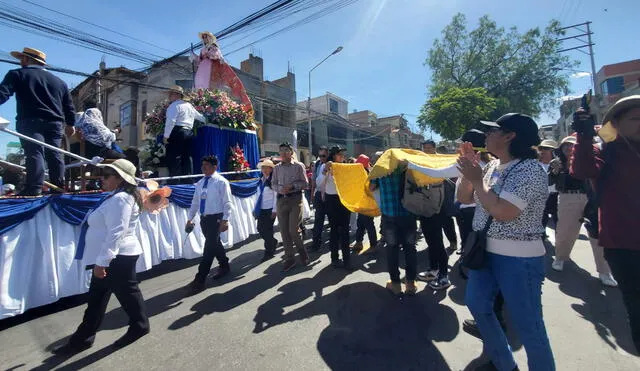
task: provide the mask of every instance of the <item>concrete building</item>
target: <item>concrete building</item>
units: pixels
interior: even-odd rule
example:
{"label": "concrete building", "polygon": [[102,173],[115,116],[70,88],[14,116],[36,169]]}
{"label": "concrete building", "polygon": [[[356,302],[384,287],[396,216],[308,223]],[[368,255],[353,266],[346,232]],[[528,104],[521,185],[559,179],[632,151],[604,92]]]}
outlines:
{"label": "concrete building", "polygon": [[[349,156],[356,156],[363,153],[372,156],[375,152],[389,148],[410,148],[419,149],[423,139],[422,135],[413,133],[409,130],[407,120],[401,115],[379,118],[377,114],[369,110],[348,112],[348,101],[330,92],[322,96],[311,99],[311,111],[313,154],[317,154],[318,148],[323,145],[329,147],[336,145],[340,145],[346,148]],[[306,101],[299,101],[297,115],[298,138],[300,158],[306,162],[314,157],[309,155],[308,130],[308,114]]]}
{"label": "concrete building", "polygon": [[559,141],[565,137],[573,133],[571,126],[573,119],[573,115],[576,110],[581,106],[581,102],[582,98],[574,98],[563,101],[560,108],[560,117],[557,122],[554,134],[555,136],[554,140]]}
{"label": "concrete building", "polygon": [[597,105],[592,105],[592,110],[598,117],[598,121],[600,122],[611,105],[621,98],[630,95],[640,93],[640,59],[637,59],[614,64],[605,65],[597,72],[596,77],[597,93]]}
{"label": "concrete building", "polygon": [[[103,61],[93,77],[85,80],[71,91],[75,106],[80,110],[86,101],[99,100],[99,107],[103,112],[105,123],[111,128],[120,125],[122,129],[122,147],[133,146],[137,147],[145,137],[144,132],[144,118],[149,111],[168,96],[165,88],[176,84],[186,89],[193,89],[193,67],[187,56],[181,56],[154,64],[144,72],[133,71],[122,67],[107,69]],[[295,105],[296,101],[295,82],[295,75],[290,71],[283,77],[274,81],[264,81],[263,59],[250,54],[248,59],[241,63],[241,68],[233,68],[245,87],[254,107],[256,121],[262,126],[260,131],[262,153],[278,151],[278,145],[285,138],[292,138],[295,127]]]}
{"label": "concrete building", "polygon": [[553,140],[558,140],[555,136],[555,131],[556,125],[544,125],[539,128],[539,135],[542,140],[550,139]]}

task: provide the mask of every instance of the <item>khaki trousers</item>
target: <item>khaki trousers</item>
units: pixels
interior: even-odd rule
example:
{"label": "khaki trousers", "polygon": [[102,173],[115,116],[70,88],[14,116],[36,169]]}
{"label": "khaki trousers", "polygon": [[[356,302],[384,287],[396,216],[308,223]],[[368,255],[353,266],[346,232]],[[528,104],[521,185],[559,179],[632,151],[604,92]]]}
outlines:
{"label": "khaki trousers", "polygon": [[302,194],[298,194],[290,197],[281,197],[277,199],[277,217],[284,247],[284,259],[288,261],[295,259],[295,255],[294,244],[300,254],[305,252],[301,234],[298,231],[299,226],[303,219],[303,211]]}
{"label": "khaki trousers", "polygon": [[[580,220],[583,216],[584,209],[588,200],[586,194],[580,193],[559,193],[558,198],[558,221],[556,229],[556,238],[555,251],[556,259],[561,260],[569,260],[571,252],[579,234],[582,224]],[[589,239],[592,249],[597,270],[598,273],[611,273],[610,269],[604,258],[603,247],[599,245],[598,241],[594,239]]]}

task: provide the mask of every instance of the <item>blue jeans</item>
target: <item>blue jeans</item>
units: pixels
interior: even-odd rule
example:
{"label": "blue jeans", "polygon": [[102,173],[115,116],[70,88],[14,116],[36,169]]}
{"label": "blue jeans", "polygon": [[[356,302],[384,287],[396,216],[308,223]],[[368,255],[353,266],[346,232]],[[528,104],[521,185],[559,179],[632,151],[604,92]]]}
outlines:
{"label": "blue jeans", "polygon": [[476,322],[484,341],[484,351],[491,359],[498,370],[512,370],[517,367],[505,334],[500,326],[493,309],[494,301],[498,291],[502,292],[507,309],[511,315],[510,318],[527,353],[529,371],[550,371],[555,370],[555,366],[553,356],[544,324],[541,300],[541,288],[544,277],[544,257],[528,258],[519,258],[487,253],[487,263],[483,269],[470,271],[466,292],[465,301]]}

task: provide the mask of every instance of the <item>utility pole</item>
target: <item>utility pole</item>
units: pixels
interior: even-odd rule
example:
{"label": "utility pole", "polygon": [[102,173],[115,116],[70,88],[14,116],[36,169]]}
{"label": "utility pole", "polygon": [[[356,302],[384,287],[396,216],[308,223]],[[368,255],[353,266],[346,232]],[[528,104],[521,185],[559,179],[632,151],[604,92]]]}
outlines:
{"label": "utility pole", "polygon": [[[593,33],[590,27],[591,21],[564,27],[558,30],[572,30],[582,32],[579,34],[558,39],[556,41],[577,40],[583,43],[583,45],[562,49],[556,52],[561,53],[573,50],[578,50],[590,56],[591,70],[591,77],[593,90],[596,95],[599,95],[600,91],[599,86],[597,86],[596,77],[596,72],[593,48],[594,44],[591,37]],[[580,50],[587,47],[589,51],[588,53]],[[587,40],[586,42],[581,38],[587,36]],[[586,30],[582,29],[581,26],[586,26]]]}

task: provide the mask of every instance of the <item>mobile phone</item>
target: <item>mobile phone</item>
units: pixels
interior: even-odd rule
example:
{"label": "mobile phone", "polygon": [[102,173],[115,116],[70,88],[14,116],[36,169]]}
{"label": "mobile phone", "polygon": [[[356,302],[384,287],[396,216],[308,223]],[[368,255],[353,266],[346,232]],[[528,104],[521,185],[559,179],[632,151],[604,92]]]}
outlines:
{"label": "mobile phone", "polygon": [[590,112],[590,104],[592,96],[592,90],[590,89],[587,93],[582,96],[581,102],[581,106],[586,112]]}

